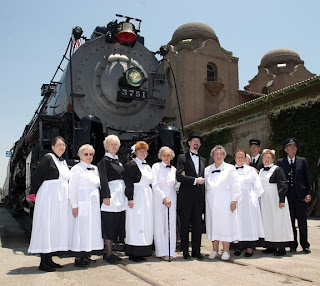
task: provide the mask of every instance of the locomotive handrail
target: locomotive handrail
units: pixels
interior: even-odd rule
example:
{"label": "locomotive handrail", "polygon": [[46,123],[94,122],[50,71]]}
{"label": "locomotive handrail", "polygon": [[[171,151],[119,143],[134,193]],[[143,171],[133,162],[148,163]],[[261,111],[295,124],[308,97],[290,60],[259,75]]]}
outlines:
{"label": "locomotive handrail", "polygon": [[66,57],[66,56],[70,46],[72,42],[72,36],[70,39],[66,50],[57,68],[52,79],[51,79],[50,83],[54,83],[54,79],[60,69],[63,73],[64,71],[61,67],[61,65],[65,59],[68,61],[69,61],[71,60]]}

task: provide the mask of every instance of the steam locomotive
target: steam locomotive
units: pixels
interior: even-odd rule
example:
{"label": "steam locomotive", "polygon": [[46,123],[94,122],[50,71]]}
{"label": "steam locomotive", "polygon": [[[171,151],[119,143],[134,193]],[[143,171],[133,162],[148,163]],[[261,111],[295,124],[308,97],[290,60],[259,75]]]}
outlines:
{"label": "steam locomotive", "polygon": [[[94,163],[96,163],[104,156],[103,141],[106,135],[113,134],[118,135],[122,143],[119,150],[120,160],[126,162],[129,158],[131,152],[130,148],[137,140],[145,140],[150,146],[148,160],[151,164],[156,161],[158,149],[163,145],[171,147],[177,154],[181,151],[180,138],[180,131],[176,127],[164,125],[164,119],[169,93],[169,87],[162,65],[162,61],[157,60],[154,53],[147,49],[144,45],[144,38],[139,35],[141,20],[121,15],[115,15],[125,19],[119,23],[118,20],[111,21],[107,26],[97,26],[89,39],[81,35],[84,33],[80,27],[73,28],[71,37],[65,53],[52,80],[41,88],[42,99],[30,123],[26,126],[22,136],[15,144],[11,151],[12,155],[10,159],[8,177],[9,184],[5,196],[6,203],[11,206],[17,211],[24,210],[30,212],[30,207],[25,198],[29,194],[31,182],[31,174],[43,156],[51,150],[51,140],[56,136],[60,135],[66,139],[67,147],[64,156],[70,167],[77,162],[77,151],[80,146],[88,143],[94,146],[96,151]],[[58,82],[54,80],[64,61],[68,61]],[[165,49],[160,48],[163,57]],[[81,39],[85,42],[79,46]],[[138,27],[133,24],[134,20]]]}

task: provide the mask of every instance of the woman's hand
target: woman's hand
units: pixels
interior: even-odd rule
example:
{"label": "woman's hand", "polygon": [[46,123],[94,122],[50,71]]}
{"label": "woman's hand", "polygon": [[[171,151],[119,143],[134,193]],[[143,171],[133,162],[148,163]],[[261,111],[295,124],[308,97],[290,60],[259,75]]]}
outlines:
{"label": "woman's hand", "polygon": [[236,210],[236,206],[237,202],[236,201],[232,201],[230,205],[230,208],[231,212],[235,211]]}
{"label": "woman's hand", "polygon": [[281,210],[284,206],[285,208],[285,203],[279,203],[279,207]]}
{"label": "woman's hand", "polygon": [[110,198],[104,198],[103,201],[104,204],[108,206],[110,205]]}
{"label": "woman's hand", "polygon": [[129,200],[128,203],[129,208],[133,208],[134,206],[134,200]]}
{"label": "woman's hand", "polygon": [[163,200],[163,204],[168,208],[172,207],[171,206],[171,202],[166,196]]}
{"label": "woman's hand", "polygon": [[72,212],[74,217],[77,218],[78,214],[78,208],[72,208]]}

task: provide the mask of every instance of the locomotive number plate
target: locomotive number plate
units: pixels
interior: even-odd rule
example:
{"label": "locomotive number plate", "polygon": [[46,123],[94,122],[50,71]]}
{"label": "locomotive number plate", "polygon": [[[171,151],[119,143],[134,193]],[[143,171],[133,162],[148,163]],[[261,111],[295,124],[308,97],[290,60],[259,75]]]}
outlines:
{"label": "locomotive number plate", "polygon": [[120,91],[120,95],[122,98],[131,99],[142,100],[146,100],[147,98],[147,91],[142,90],[130,89],[125,88],[121,88]]}

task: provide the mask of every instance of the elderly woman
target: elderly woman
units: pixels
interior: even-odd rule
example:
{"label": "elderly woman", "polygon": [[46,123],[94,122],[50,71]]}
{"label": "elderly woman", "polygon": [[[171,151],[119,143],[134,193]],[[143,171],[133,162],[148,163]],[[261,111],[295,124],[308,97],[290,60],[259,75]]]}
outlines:
{"label": "elderly woman", "polygon": [[282,168],[275,165],[274,166],[275,150],[265,149],[262,153],[262,160],[264,167],[260,171],[259,175],[264,191],[264,193],[261,199],[261,207],[262,219],[265,235],[265,243],[268,249],[261,251],[264,253],[274,253],[275,256],[282,256],[286,254],[285,247],[290,246],[290,242],[293,241],[293,234],[289,210],[286,196],[287,188],[286,178]]}
{"label": "elderly woman", "polygon": [[96,166],[91,165],[95,151],[92,145],[86,144],[79,147],[78,154],[81,162],[72,167],[69,183],[69,198],[72,208],[73,218],[73,232],[71,250],[74,251],[76,257],[74,265],[77,267],[87,267],[92,261],[90,258],[92,250],[99,250],[103,249],[103,243],[101,231],[100,198],[100,194],[99,190],[100,184],[99,174]]}
{"label": "elderly woman", "polygon": [[98,164],[101,184],[101,195],[102,203],[101,208],[102,234],[105,245],[105,253],[103,257],[104,260],[111,264],[118,264],[122,260],[119,256],[114,255],[112,251],[113,241],[124,237],[125,217],[125,211],[127,208],[127,199],[125,195],[125,186],[123,178],[124,172],[124,168],[116,154],[118,152],[120,145],[120,139],[115,135],[108,135],[104,141],[104,147],[106,151],[105,155]]}
{"label": "elderly woman", "polygon": [[262,223],[259,199],[262,195],[264,191],[261,184],[259,177],[255,169],[249,166],[245,163],[246,157],[246,151],[243,149],[237,149],[235,152],[236,171],[239,177],[241,192],[242,193],[238,201],[237,207],[239,220],[240,234],[239,242],[234,245],[237,249],[234,253],[237,257],[241,254],[241,250],[246,248],[245,257],[251,257],[253,254],[253,249],[258,246],[264,246],[264,232]]}
{"label": "elderly woman", "polygon": [[[153,213],[155,254],[158,257],[160,257],[165,260],[173,259],[175,257],[176,237],[176,212],[177,194],[180,184],[176,179],[176,168],[170,165],[170,161],[175,157],[174,151],[168,147],[161,147],[159,151],[158,157],[162,162],[155,163],[152,167],[153,180],[152,187],[154,195],[153,198]],[[169,251],[169,240],[170,242],[170,254]],[[168,228],[168,218],[169,222],[170,228]],[[170,231],[170,240],[169,237],[169,229]]]}
{"label": "elderly woman", "polygon": [[152,183],[152,170],[145,160],[149,147],[147,143],[143,141],[138,141],[134,146],[136,157],[125,165],[124,179],[126,187],[125,193],[128,199],[128,205],[129,207],[126,212],[126,236],[125,240],[126,246],[126,253],[129,257],[129,259],[135,262],[146,261],[145,256],[152,256],[153,229],[153,212],[152,208],[153,204],[153,195],[150,186]]}
{"label": "elderly woman", "polygon": [[52,144],[52,152],[45,155],[32,175],[31,193],[36,194],[36,200],[34,212],[31,239],[28,251],[30,253],[40,253],[41,261],[38,269],[42,271],[51,272],[58,268],[63,266],[52,261],[52,256],[53,252],[70,250],[70,237],[69,233],[70,229],[71,209],[68,198],[68,183],[70,172],[67,163],[62,157],[66,148],[65,140],[59,136],[53,139]]}
{"label": "elderly woman", "polygon": [[210,155],[213,159],[214,163],[205,168],[205,183],[206,191],[205,195],[206,201],[206,230],[208,239],[212,240],[213,250],[209,255],[209,259],[214,259],[218,253],[219,241],[222,241],[223,249],[222,260],[229,260],[230,256],[230,242],[238,241],[240,237],[239,230],[239,226],[237,210],[237,202],[241,194],[239,179],[235,167],[232,165],[224,162],[224,158],[226,157],[226,150],[220,145],[216,145],[211,151]]}

